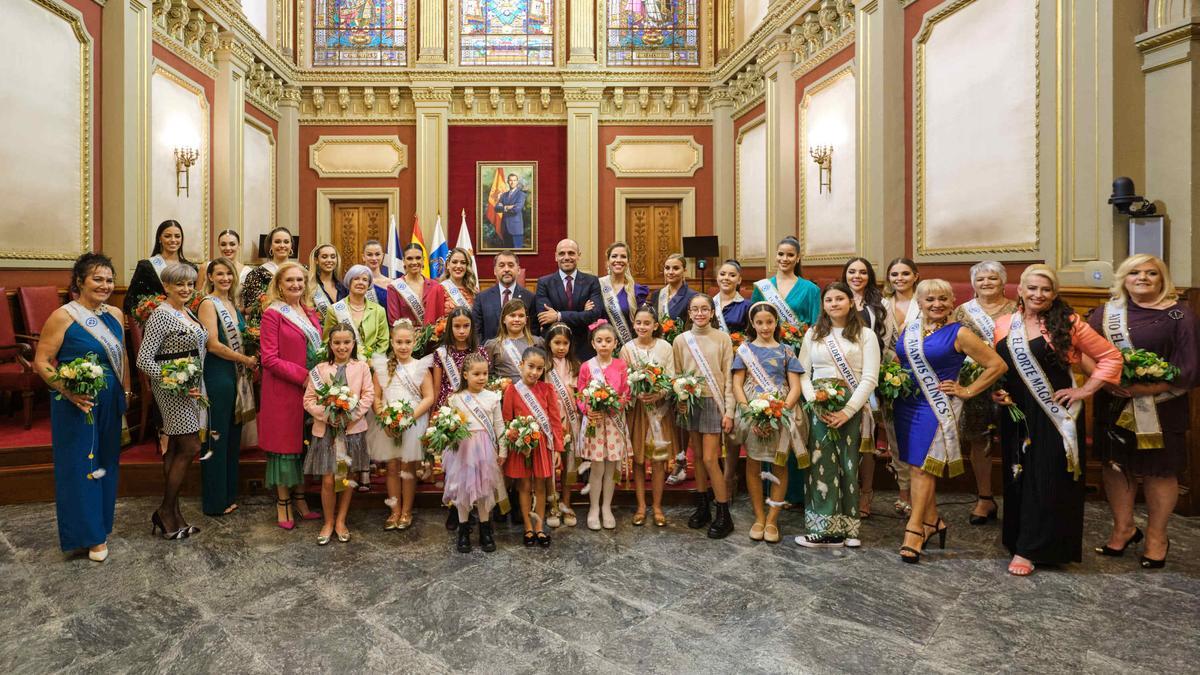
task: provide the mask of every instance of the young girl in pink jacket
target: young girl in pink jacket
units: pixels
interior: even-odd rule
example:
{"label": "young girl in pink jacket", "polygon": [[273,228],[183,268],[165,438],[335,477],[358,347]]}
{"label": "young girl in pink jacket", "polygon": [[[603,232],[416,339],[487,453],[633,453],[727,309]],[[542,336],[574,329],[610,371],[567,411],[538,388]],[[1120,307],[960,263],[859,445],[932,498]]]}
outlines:
{"label": "young girl in pink jacket", "polygon": [[[366,443],[367,422],[364,416],[371,407],[374,397],[374,389],[370,369],[365,362],[358,360],[356,337],[352,326],[341,322],[327,333],[328,361],[317,364],[310,372],[303,400],[305,409],[313,418],[312,441],[304,466],[304,474],[322,476],[321,498],[324,516],[324,525],[317,539],[318,545],[327,545],[335,531],[340,542],[349,542],[350,533],[345,522],[353,493],[348,476],[369,465]],[[334,392],[329,391],[324,399],[317,391],[328,386],[345,387],[338,396],[339,403],[332,402]]]}

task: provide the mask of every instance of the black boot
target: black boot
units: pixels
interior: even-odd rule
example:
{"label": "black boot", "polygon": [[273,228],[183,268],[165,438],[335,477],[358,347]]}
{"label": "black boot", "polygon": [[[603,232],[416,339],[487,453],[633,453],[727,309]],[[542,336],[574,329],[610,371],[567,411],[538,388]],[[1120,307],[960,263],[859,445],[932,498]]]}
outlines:
{"label": "black boot", "polygon": [[708,538],[719,539],[724,538],[734,531],[734,525],[729,510],[729,503],[715,502],[716,516],[707,531]]}
{"label": "black boot", "polygon": [[488,552],[494,552],[496,549],[496,544],[493,535],[493,529],[492,524],[489,520],[488,522],[481,522],[479,526],[479,544],[483,551]]}
{"label": "black boot", "polygon": [[457,541],[456,548],[459,553],[470,553],[472,549],[470,538],[471,527],[469,523],[459,523],[457,530]]}
{"label": "black boot", "polygon": [[710,489],[709,491],[702,493],[696,493],[696,508],[688,520],[687,525],[690,529],[699,529],[710,523],[712,516],[710,510],[710,505],[712,502],[712,493]]}
{"label": "black boot", "polygon": [[452,505],[449,510],[448,516],[446,520],[445,526],[448,531],[454,531],[459,526],[459,520],[458,511],[456,507]]}

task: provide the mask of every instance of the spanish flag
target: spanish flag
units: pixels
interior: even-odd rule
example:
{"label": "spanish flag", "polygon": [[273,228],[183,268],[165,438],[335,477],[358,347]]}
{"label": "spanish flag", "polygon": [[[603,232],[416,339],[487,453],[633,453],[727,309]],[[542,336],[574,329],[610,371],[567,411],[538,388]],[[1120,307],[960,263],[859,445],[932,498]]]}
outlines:
{"label": "spanish flag", "polygon": [[504,241],[504,235],[502,231],[502,215],[496,211],[496,206],[499,202],[499,198],[503,193],[508,191],[508,186],[506,182],[504,172],[501,167],[497,167],[494,176],[493,181],[488,198],[488,212],[484,218],[492,224],[497,240]]}
{"label": "spanish flag", "polygon": [[418,216],[414,213],[414,218],[410,245],[415,244],[419,246],[422,252],[423,268],[423,273],[426,278],[430,278],[430,268],[428,254],[428,250],[423,240]]}

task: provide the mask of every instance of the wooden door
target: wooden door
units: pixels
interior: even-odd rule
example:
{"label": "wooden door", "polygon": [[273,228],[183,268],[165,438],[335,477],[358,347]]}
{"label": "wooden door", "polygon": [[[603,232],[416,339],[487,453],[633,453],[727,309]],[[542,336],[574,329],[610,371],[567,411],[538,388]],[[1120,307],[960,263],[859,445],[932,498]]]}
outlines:
{"label": "wooden door", "polygon": [[683,252],[680,230],[680,201],[630,201],[626,202],[626,229],[631,256],[630,268],[637,282],[657,286],[662,284],[662,267],[667,255]]}
{"label": "wooden door", "polygon": [[331,219],[332,229],[332,243],[337,249],[339,253],[343,272],[353,265],[362,262],[362,250],[366,241],[374,239],[384,243],[387,235],[388,205],[386,200],[363,202],[335,202],[332,206],[333,211]]}

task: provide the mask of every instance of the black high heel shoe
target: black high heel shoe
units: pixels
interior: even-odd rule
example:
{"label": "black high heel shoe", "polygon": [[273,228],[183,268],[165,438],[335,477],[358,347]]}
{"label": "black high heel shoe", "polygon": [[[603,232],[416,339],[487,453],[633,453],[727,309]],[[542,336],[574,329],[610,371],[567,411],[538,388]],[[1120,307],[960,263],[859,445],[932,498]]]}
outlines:
{"label": "black high heel shoe", "polygon": [[186,526],[177,530],[172,532],[168,531],[157,511],[154,511],[151,518],[152,524],[152,530],[151,534],[153,535],[160,530],[162,531],[161,537],[166,540],[181,540],[189,537],[188,529]]}
{"label": "black high heel shoe", "polygon": [[1149,558],[1144,555],[1140,557],[1140,564],[1143,569],[1160,569],[1165,567],[1166,561],[1169,554],[1170,541],[1168,538],[1167,543],[1166,550],[1162,559],[1157,560]]}
{"label": "black high heel shoe", "polygon": [[972,513],[969,517],[969,524],[975,526],[980,526],[996,519],[998,515],[998,506],[993,496],[987,496],[977,495],[977,500],[982,501],[987,501],[991,503],[991,507],[986,515],[982,516]]}
{"label": "black high heel shoe", "polygon": [[[933,531],[924,536],[924,543],[928,543],[929,539],[934,535],[938,535],[938,541],[939,549],[944,550],[948,530],[948,526],[943,519],[939,517],[937,521],[933,524],[924,523],[924,527],[931,528]],[[941,524],[940,528],[936,527]]]}
{"label": "black high heel shoe", "polygon": [[[923,551],[904,545],[899,548],[901,561],[908,564],[915,564],[919,563]],[[913,534],[921,537],[925,536],[923,532],[914,531],[906,528],[904,532]],[[909,553],[913,555],[903,555]]]}
{"label": "black high heel shoe", "polygon": [[[1135,545],[1142,541],[1144,536],[1140,528],[1135,528],[1135,532],[1125,543],[1120,549],[1110,547],[1106,544],[1100,547],[1094,548],[1095,553],[1103,556],[1114,557],[1119,557],[1123,556],[1125,552],[1131,545]],[[1146,560],[1143,556],[1142,561]]]}

